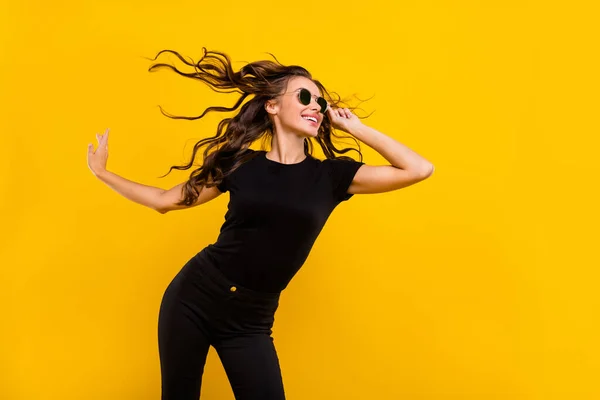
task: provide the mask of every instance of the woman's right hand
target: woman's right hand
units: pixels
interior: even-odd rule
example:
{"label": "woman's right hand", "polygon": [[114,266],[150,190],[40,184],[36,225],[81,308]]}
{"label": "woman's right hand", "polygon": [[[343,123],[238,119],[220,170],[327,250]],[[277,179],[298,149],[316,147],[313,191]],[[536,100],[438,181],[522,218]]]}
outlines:
{"label": "woman's right hand", "polygon": [[108,156],[108,139],[109,129],[108,127],[103,135],[95,134],[98,141],[98,146],[95,151],[94,151],[92,142],[88,144],[88,151],[87,158],[88,166],[92,172],[96,176],[100,173],[106,171],[107,160]]}

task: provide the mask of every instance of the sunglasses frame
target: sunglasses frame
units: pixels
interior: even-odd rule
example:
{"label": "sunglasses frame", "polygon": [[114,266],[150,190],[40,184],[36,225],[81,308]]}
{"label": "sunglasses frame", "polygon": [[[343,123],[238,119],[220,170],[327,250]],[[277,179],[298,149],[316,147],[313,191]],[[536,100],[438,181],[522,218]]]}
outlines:
{"label": "sunglasses frame", "polygon": [[[304,105],[309,105],[312,99],[312,98],[316,98],[316,102],[321,108],[319,111],[324,114],[330,104],[322,97],[312,94],[308,89],[304,88],[300,88],[290,92],[285,93],[282,95],[287,95],[297,93],[297,98],[300,103]],[[310,95],[310,100],[307,102],[303,101],[303,93],[304,95],[304,100],[307,100],[307,94]],[[323,104],[319,103],[319,100],[322,100]]]}
{"label": "sunglasses frame", "polygon": [[[316,102],[321,107],[320,111],[323,115],[327,109],[328,105],[328,102],[322,97],[315,95],[312,94],[308,89],[304,88],[299,88],[301,89],[297,90],[298,94],[298,100],[304,105],[309,105],[312,99],[315,98]],[[318,101],[322,99],[322,103]],[[308,98],[307,100],[307,96],[311,96]],[[303,94],[304,96],[304,101],[303,98]],[[307,102],[305,101],[308,100]]]}

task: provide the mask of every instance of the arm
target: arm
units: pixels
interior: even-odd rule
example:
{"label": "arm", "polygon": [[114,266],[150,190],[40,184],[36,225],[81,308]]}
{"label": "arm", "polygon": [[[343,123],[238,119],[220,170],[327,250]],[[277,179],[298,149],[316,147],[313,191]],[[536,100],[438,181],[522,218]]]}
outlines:
{"label": "arm", "polygon": [[221,193],[216,186],[209,188],[203,187],[195,203],[190,206],[180,205],[175,204],[183,198],[183,190],[184,183],[181,183],[168,190],[146,185],[129,180],[107,170],[100,170],[96,175],[101,181],[126,198],[134,202],[150,208],[164,215],[169,211],[193,207],[207,202],[219,196]]}
{"label": "arm", "polygon": [[419,175],[431,175],[434,169],[433,164],[406,146],[391,137],[386,135],[367,125],[361,124],[357,128],[350,130],[351,134],[375,150],[385,158],[393,167],[412,172]]}
{"label": "arm", "polygon": [[88,146],[88,166],[94,175],[118,193],[132,201],[150,208],[163,214],[169,211],[174,210],[192,207],[205,203],[219,196],[221,193],[216,186],[209,188],[203,187],[200,191],[199,195],[195,203],[190,206],[180,205],[175,204],[183,198],[183,182],[168,190],[145,185],[129,180],[107,170],[106,167],[108,155],[108,138],[109,130],[107,129],[103,135],[96,135],[98,142],[98,148],[94,151],[91,142]]}
{"label": "arm", "polygon": [[350,112],[347,108],[334,110],[329,108],[327,113],[335,127],[339,128],[349,133],[381,154],[391,165],[376,166],[363,164],[356,173],[353,180],[348,189],[348,193],[356,194],[379,193],[395,190],[412,185],[429,177],[434,171],[434,165],[398,141],[362,123],[357,116]]}
{"label": "arm", "polygon": [[391,165],[376,166],[370,165],[363,165],[357,172],[351,184],[348,189],[348,193],[360,194],[388,192],[412,185],[428,178],[434,172],[434,166],[428,161],[398,141],[368,126],[363,125],[350,132],[354,136],[380,153]]}

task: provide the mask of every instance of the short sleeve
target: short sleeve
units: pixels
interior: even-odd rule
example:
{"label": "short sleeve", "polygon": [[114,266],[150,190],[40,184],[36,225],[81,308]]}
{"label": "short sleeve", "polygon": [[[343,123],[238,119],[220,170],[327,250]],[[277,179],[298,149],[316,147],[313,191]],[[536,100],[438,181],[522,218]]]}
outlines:
{"label": "short sleeve", "polygon": [[225,193],[228,189],[228,177],[224,177],[221,182],[221,183],[218,184],[217,187],[222,193]]}
{"label": "short sleeve", "polygon": [[[218,189],[223,193],[227,192],[229,189],[229,176],[225,176],[222,180],[217,186]],[[227,162],[222,162],[221,167],[225,174],[226,173],[230,166],[230,162],[229,161]]]}
{"label": "short sleeve", "polygon": [[346,192],[353,180],[355,175],[358,170],[364,163],[359,161],[340,159],[327,159],[323,161],[327,166],[330,174],[334,199],[338,202],[350,200],[349,199],[354,195]]}

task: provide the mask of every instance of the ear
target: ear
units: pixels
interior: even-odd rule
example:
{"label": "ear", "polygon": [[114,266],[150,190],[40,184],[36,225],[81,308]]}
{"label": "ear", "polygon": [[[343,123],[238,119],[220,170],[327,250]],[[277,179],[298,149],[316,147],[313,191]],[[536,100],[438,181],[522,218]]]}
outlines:
{"label": "ear", "polygon": [[267,112],[268,113],[273,115],[277,114],[279,104],[278,103],[276,99],[270,99],[265,102],[265,108]]}

